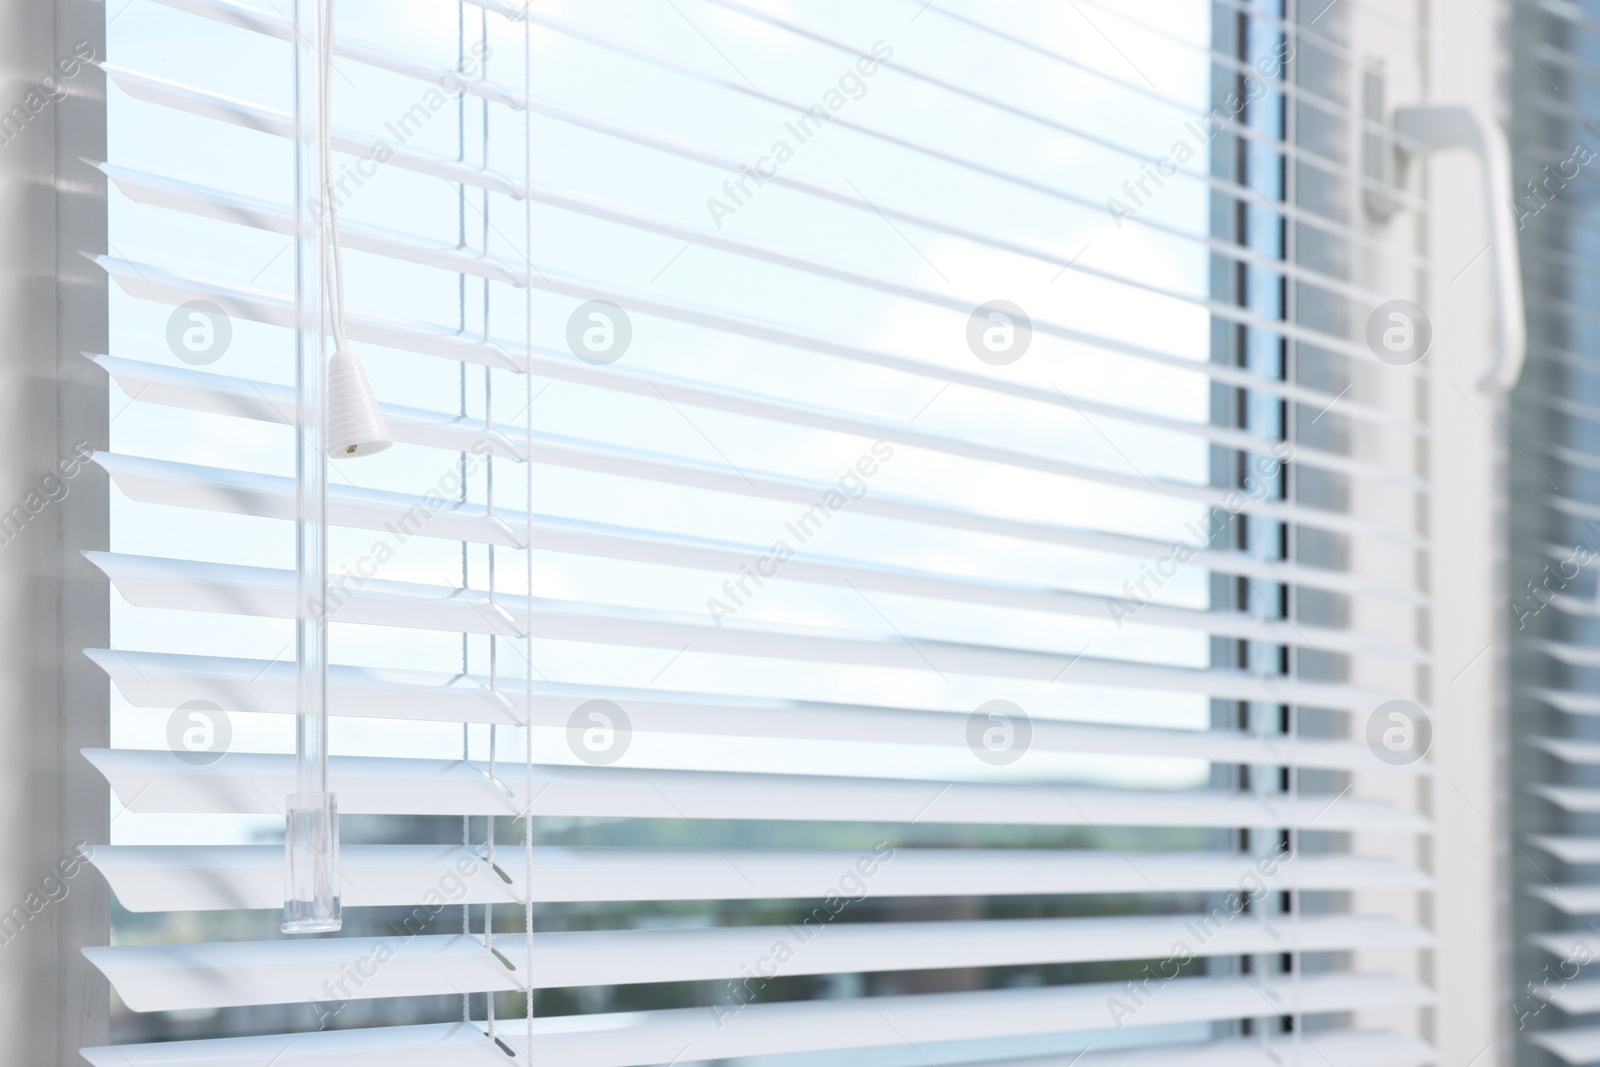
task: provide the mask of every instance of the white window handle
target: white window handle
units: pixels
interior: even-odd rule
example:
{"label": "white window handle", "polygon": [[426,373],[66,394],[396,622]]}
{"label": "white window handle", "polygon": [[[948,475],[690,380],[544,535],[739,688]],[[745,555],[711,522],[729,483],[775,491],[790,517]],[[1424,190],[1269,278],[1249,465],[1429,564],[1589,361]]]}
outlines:
{"label": "white window handle", "polygon": [[1483,172],[1484,200],[1492,245],[1491,249],[1495,275],[1498,341],[1492,365],[1478,383],[1480,388],[1503,395],[1515,386],[1525,358],[1526,336],[1517,239],[1511,212],[1504,208],[1513,201],[1509,152],[1505,136],[1498,125],[1464,105],[1407,105],[1395,109],[1394,126],[1400,151],[1407,154],[1446,149],[1464,149],[1477,155]]}

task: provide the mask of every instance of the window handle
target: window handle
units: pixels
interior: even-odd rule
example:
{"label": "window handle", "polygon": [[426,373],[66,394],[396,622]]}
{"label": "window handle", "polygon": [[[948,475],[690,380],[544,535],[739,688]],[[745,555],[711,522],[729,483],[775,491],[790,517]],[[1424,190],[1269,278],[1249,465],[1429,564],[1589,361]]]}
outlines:
{"label": "window handle", "polygon": [[1516,233],[1511,213],[1501,206],[1513,202],[1509,151],[1505,135],[1496,124],[1465,105],[1428,104],[1400,106],[1393,112],[1397,149],[1405,156],[1448,149],[1462,149],[1477,155],[1483,174],[1484,205],[1488,221],[1495,278],[1498,339],[1492,365],[1478,383],[1480,389],[1502,395],[1514,388],[1523,367],[1527,340]]}

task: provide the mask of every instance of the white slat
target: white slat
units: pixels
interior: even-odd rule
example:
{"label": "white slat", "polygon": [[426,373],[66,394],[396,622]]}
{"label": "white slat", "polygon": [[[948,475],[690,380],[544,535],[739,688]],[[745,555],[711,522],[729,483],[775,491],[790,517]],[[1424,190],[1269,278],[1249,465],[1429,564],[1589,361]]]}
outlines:
{"label": "white slat", "polygon": [[[512,17],[643,64],[771,105],[786,114],[804,113],[810,102],[777,95],[718,71],[713,73],[634,46],[579,24],[545,15],[526,6],[506,12]],[[829,121],[866,137],[982,176],[987,179],[1069,202],[1075,199],[1071,190],[999,167],[987,159],[977,159],[902,136],[898,131],[859,122],[836,114]],[[1337,217],[1287,200],[1273,203],[1273,209],[1292,223],[1305,222],[1346,242],[1371,249],[1397,261],[1417,263],[1419,257],[1396,242],[1367,233]],[[1131,166],[1141,164],[1156,165],[1159,161],[1145,153],[1052,118],[1046,125],[1056,133],[1063,133],[1126,158]],[[1263,196],[1257,189],[1237,185],[1233,180],[1200,170],[1178,167],[1177,174],[1241,201],[1251,202]],[[1355,352],[1344,338],[1312,342],[1360,358],[1368,353]],[[983,97],[983,102],[995,112],[1020,113],[1017,105]],[[1324,158],[1316,166],[1331,169],[1359,183],[1363,180]],[[940,80],[946,92],[972,97],[974,92]],[[1293,144],[1277,149],[1290,157],[1304,157],[1304,151]],[[510,7],[503,0],[475,0],[488,9]],[[1408,203],[1420,203],[1404,193],[1394,193],[1385,185],[1385,191]],[[898,57],[888,62],[905,73],[908,69]]]}
{"label": "white slat", "polygon": [[[507,1052],[489,1040],[476,1024],[444,1024],[432,1026],[395,1027],[392,1038],[381,1037],[389,1030],[342,1030],[319,1035],[314,1049],[301,1034],[274,1039],[256,1038],[232,1039],[230,1043],[193,1041],[151,1046],[120,1046],[85,1050],[84,1056],[96,1067],[259,1067],[275,1054],[286,1067],[432,1067],[442,1063],[464,1067],[506,1067]],[[1432,1048],[1410,1036],[1378,1031],[1319,1031],[1314,1039],[1298,1034],[1220,1040],[1203,1044],[1163,1044],[1020,1059],[964,1061],[951,1067],[1169,1067],[1275,1067],[1312,1063],[1334,1067],[1419,1067],[1436,1062]],[[520,1035],[514,1039],[517,1053],[523,1048]]]}
{"label": "white slat", "polygon": [[[542,349],[529,357],[530,372],[601,388],[653,397],[655,388],[673,401],[776,420],[972,454],[972,444],[950,443],[945,435],[916,432],[906,425],[847,416],[835,409],[815,408],[663,375],[610,367],[600,369]],[[580,195],[536,185],[529,194],[538,202],[770,261],[800,270],[967,313],[972,302],[928,291],[908,289],[796,258],[746,242]],[[124,194],[140,202],[279,233],[292,233],[292,215],[284,205],[105,164],[101,167]],[[347,246],[440,269],[478,275],[521,286],[523,279],[512,265],[396,231],[348,226]],[[1009,387],[1010,394],[1041,403],[1201,437],[1214,443],[1254,453],[1265,453],[1275,442],[1217,425],[1180,420],[1152,412],[1018,383]],[[1308,445],[1298,445],[1293,458],[1296,463],[1422,490],[1424,482],[1398,469],[1374,465]],[[975,377],[961,383],[993,390],[996,382]],[[1050,332],[1048,323],[1035,322],[1035,329]]]}
{"label": "white slat", "polygon": [[1567,863],[1576,864],[1600,863],[1600,837],[1584,836],[1531,835],[1526,839],[1534,845],[1551,853]]}
{"label": "white slat", "polygon": [[[961,453],[1097,484],[1173,499],[1352,536],[1384,539],[1420,549],[1428,547],[1426,538],[1412,530],[1291,501],[1247,498],[1235,508],[1229,507],[1230,490],[1168,479],[1153,480],[1145,476],[980,445],[968,445]],[[761,321],[716,314],[566,276],[543,267],[530,282],[537,288],[582,300],[609,300],[627,307],[632,313],[655,315],[741,336],[961,384],[1003,394],[1017,391],[1004,381],[772,326]],[[102,255],[95,259],[126,293],[137,298],[176,305],[198,298],[215,301],[229,315],[280,326],[292,326],[293,303],[281,293],[232,286],[170,272],[152,265]],[[520,342],[496,340],[472,341],[442,325],[351,312],[346,319],[349,338],[444,358],[525,372],[531,369],[530,354]],[[1197,371],[1215,365],[1195,362]]]}
{"label": "white slat", "polygon": [[[810,505],[834,486],[743,468],[744,478],[722,467],[535,432],[532,449],[520,429],[502,425],[486,433],[480,423],[451,414],[383,404],[384,413],[396,440],[454,451],[478,452],[601,473]],[[284,424],[292,423],[292,392],[284,386],[104,355],[94,357],[129,395],[145,402]],[[1152,562],[1171,550],[1171,543],[1120,534],[1020,520],[876,492],[850,505],[858,512],[905,521],[1126,555]],[[1203,548],[1195,550],[1193,564],[1217,571],[1360,596],[1376,596],[1424,606],[1428,599],[1415,589],[1336,571]]]}
{"label": "white slat", "polygon": [[[1600,1012],[1600,978],[1566,982],[1534,982],[1533,993],[1567,1015],[1578,1016]],[[1560,935],[1546,935],[1556,937]]]}
{"label": "white slat", "polygon": [[[109,62],[99,64],[120,89],[137,99],[283,138],[294,138],[294,117],[287,113],[143,73]],[[391,165],[521,199],[522,185],[492,169],[467,166],[449,157],[384,143],[380,139],[335,127],[330,138],[335,151],[366,158],[384,158]]]}
{"label": "white slat", "polygon": [[[137,202],[287,235],[295,233],[292,212],[283,205],[102,162],[100,169],[116,184],[119,191]],[[521,268],[495,257],[471,252],[398,231],[341,220],[341,247],[375,253],[448,271],[468,274],[518,286],[522,284]],[[196,6],[210,6],[224,0],[192,0]],[[158,0],[178,7],[180,0]],[[477,85],[476,81],[463,79],[462,84]]]}
{"label": "white slat", "polygon": [[[229,711],[295,714],[293,664],[287,662],[89,648],[84,653],[100,666],[134,705],[145,707],[174,707],[192,700],[208,700]],[[330,667],[328,692],[331,714],[405,719],[519,725],[524,722],[523,682],[499,679],[493,688],[487,676],[466,676],[337,665]],[[567,706],[556,693],[544,700],[536,699],[539,709]],[[567,714],[589,696],[575,694]],[[596,690],[594,695],[610,695],[606,690]]]}
{"label": "white slat", "polygon": [[[1586,955],[1589,960],[1600,956],[1600,935],[1591,930],[1568,930],[1535,934],[1529,937],[1529,942],[1556,956],[1564,958]],[[1600,991],[1600,980],[1590,983],[1577,983],[1592,985],[1595,990]]]}
{"label": "white slat", "polygon": [[[539,348],[530,358],[529,370],[543,376],[650,397],[657,388],[672,401],[877,438],[895,430],[907,441],[939,441],[940,435],[911,433],[909,426],[851,418],[836,409],[801,405],[669,376],[611,367],[600,369]],[[124,194],[139,202],[278,233],[293,232],[292,215],[285,205],[104,163],[100,167]],[[451,271],[474,274],[520,286],[522,278],[511,265],[397,231],[347,224],[342,231],[347,246]],[[1042,403],[1193,435],[1218,444],[1255,453],[1267,451],[1274,441],[1214,424],[1188,421],[1080,396],[1016,384],[1012,393]],[[752,250],[748,244],[579,195],[539,186],[532,193],[538,201],[723,247]],[[1391,468],[1373,466],[1341,454],[1303,445],[1296,447],[1295,462],[1422,489],[1423,481]],[[781,261],[835,277],[840,273],[784,257]],[[948,302],[941,296],[940,302],[963,312],[971,309],[966,301]],[[964,383],[994,389],[995,382],[980,379]]]}
{"label": "white slat", "polygon": [[1588,788],[1550,785],[1541,783],[1535,783],[1526,787],[1528,792],[1544,798],[1565,811],[1577,813],[1589,813],[1600,812],[1600,788]]}
{"label": "white slat", "polygon": [[1600,885],[1531,885],[1526,888],[1529,894],[1545,901],[1565,914],[1574,915],[1600,915]]}
{"label": "white slat", "polygon": [[[1390,920],[1344,916],[1256,919],[1222,909],[1211,915],[874,923],[854,922],[828,925],[831,915],[823,906],[812,920],[780,926],[542,932],[536,936],[531,974],[534,988],[737,979],[775,965],[784,976],[1165,958],[1180,944],[1197,957],[1306,951],[1341,951],[1382,946],[1425,947],[1433,941],[1423,929]],[[475,936],[422,934],[439,911],[419,908],[391,936],[101,947],[84,950],[132,1010],[144,1012],[526,989],[526,958],[497,955]]]}
{"label": "white slat", "polygon": [[[329,707],[333,715],[521,725],[531,703],[534,725],[565,728],[577,706],[592,699],[609,699],[622,705],[635,732],[964,746],[970,709],[913,709],[838,703],[731,698],[723,695],[537,682],[530,702],[522,681],[463,675],[333,665],[329,677]],[[1393,767],[1379,763],[1365,743],[1252,734],[1234,730],[1186,730],[1076,722],[1035,716],[1029,751],[1083,752],[1347,770],[1377,770],[1400,775],[1426,773],[1425,763]],[[130,703],[142,707],[172,708],[192,700],[207,700],[228,711],[294,714],[293,667],[287,662],[91,649],[84,653],[103,669]]]}
{"label": "white slat", "polygon": [[[680,650],[691,644],[698,653],[758,657],[1055,682],[1070,669],[1072,683],[1206,694],[1227,699],[1302,704],[1366,711],[1383,702],[1387,695],[1346,685],[1304,681],[1237,670],[1203,669],[1090,657],[1082,654],[978,645],[896,633],[853,633],[794,627],[711,625],[701,616],[537,599],[530,617],[524,595],[505,593],[492,600],[487,593],[374,578],[359,585],[330,583],[342,601],[329,609],[334,621],[517,637]],[[136,606],[263,616],[290,619],[298,612],[293,571],[90,551],[84,555],[105,573],[124,597]]]}
{"label": "white slat", "polygon": [[[1074,590],[991,581],[861,563],[800,552],[784,564],[783,580],[858,588],[1109,621],[1108,597]],[[284,519],[295,517],[293,478],[98,452],[94,460],[110,473],[123,493],[144,502]],[[491,515],[482,504],[453,503],[447,508],[432,507],[420,496],[333,484],[328,493],[329,523],[372,530],[406,530],[409,535],[521,547],[529,542],[530,532],[525,512],[501,507]],[[532,543],[540,550],[706,570],[735,577],[770,553],[770,548],[540,515],[531,528]],[[1342,630],[1258,619],[1249,615],[1149,604],[1140,606],[1136,625],[1196,629],[1212,634],[1309,648],[1429,662],[1428,652],[1413,645]]]}
{"label": "white slat", "polygon": [[1074,1061],[1072,1053],[1038,1057],[991,1059],[955,1067],[1069,1067],[1171,1067],[1176,1063],[1188,1067],[1282,1067],[1315,1063],[1333,1067],[1415,1067],[1435,1061],[1436,1053],[1426,1044],[1409,1036],[1377,1031],[1319,1031],[1314,1039],[1302,1033],[1219,1040],[1202,1044],[1173,1044],[1105,1050],[1090,1049]]}
{"label": "white slat", "polygon": [[1600,1027],[1590,1026],[1540,1031],[1529,1034],[1529,1040],[1553,1053],[1567,1063],[1577,1067],[1600,1062]]}
{"label": "white slat", "polygon": [[1569,764],[1600,764],[1600,742],[1584,741],[1564,738],[1528,737],[1526,743],[1542,750]]}
{"label": "white slat", "polygon": [[1600,667],[1600,650],[1589,646],[1549,640],[1530,639],[1525,642],[1528,647],[1545,653],[1564,664],[1577,667]]}
{"label": "white slat", "polygon": [[385,997],[514,990],[520,988],[512,970],[477,938],[462,935],[400,936],[386,938],[346,937],[270,941],[85,947],[84,955],[104,974],[127,1006],[135,1012],[165,1011],[304,1002],[328,1002]]}
{"label": "white slat", "polygon": [[[870,877],[871,892],[878,897],[979,896],[1253,891],[1257,883],[1274,890],[1426,889],[1432,882],[1424,872],[1384,860],[1347,855],[1293,856],[1262,866],[1249,857],[1218,853],[1024,849],[898,848]],[[536,902],[583,901],[783,899],[825,900],[868,853],[838,849],[560,848],[536,846],[531,896]],[[90,861],[103,874],[123,907],[131,911],[269,909],[281,906],[281,846],[99,846]],[[340,856],[345,907],[416,905],[434,891],[453,903],[520,903],[525,891],[525,865],[520,853],[499,856],[496,869],[489,868],[480,849],[453,845],[345,845]]]}
{"label": "white slat", "polygon": [[1571,714],[1600,715],[1600,694],[1567,690],[1537,688],[1530,690],[1530,693],[1561,711]]}
{"label": "white slat", "polygon": [[[168,366],[102,354],[91,358],[111,375],[125,392],[143,402],[284,425],[294,424],[294,396],[292,388],[282,384],[229,377],[185,367]],[[474,452],[522,461],[529,452],[525,432],[517,428],[501,426],[487,432],[481,421],[453,414],[384,403],[379,404],[397,441],[457,452]]]}
{"label": "white slat", "polygon": [[[1246,369],[1214,364],[1202,371],[1214,381],[1257,391],[1319,410],[1327,410],[1363,423],[1394,428],[1424,438],[1429,432],[1427,425],[1408,416],[1291,381],[1265,378]],[[727,172],[737,171],[741,162],[697,145],[624,124],[536,97],[529,106],[535,114]],[[1007,253],[1028,257],[1057,268],[1068,268],[1075,262],[1069,255],[1027,246],[953,224],[947,219],[907,212],[892,205],[872,205],[874,215],[889,218]],[[1202,241],[1215,256],[1307,279],[1317,286],[1344,287],[1343,280],[1313,270],[1305,271],[1284,260],[1265,257],[1234,243],[1210,238],[1166,225],[1145,215],[1139,222],[1177,237]],[[811,183],[781,172],[769,182],[851,210],[860,210],[864,204],[853,193]],[[1198,369],[1191,360],[1144,348],[1107,345],[1102,346],[1187,372]],[[1361,300],[1370,299],[1366,292],[1352,285],[1345,291]],[[1085,199],[1085,206],[1099,211],[1103,204]]]}
{"label": "white slat", "polygon": [[[564,1067],[642,1067],[688,1056],[703,1059],[989,1038],[1112,1028],[1106,1000],[1125,995],[1124,983],[1093,983],[1071,986],[748,1005],[732,1020],[721,1020],[706,1008],[535,1019],[533,1048],[528,1049],[523,1026],[510,1020],[499,1027],[505,1049],[495,1048],[476,1027],[461,1024],[341,1031],[84,1050],[93,1067],[242,1067],[277,1056],[281,1067],[435,1067],[441,1062],[476,1064],[471,1054],[482,1048],[483,1063],[505,1064],[508,1052]],[[1123,1020],[1127,1027],[1236,1018],[1350,1011],[1362,1008],[1421,1006],[1432,1002],[1432,994],[1420,985],[1390,976],[1329,973],[1268,982],[1255,978],[1180,978],[1167,983],[1144,1007]]]}
{"label": "white slat", "polygon": [[[1319,830],[1424,831],[1431,825],[1416,811],[1348,796],[1275,796],[1209,791],[1154,791],[982,783],[535,765],[530,804],[520,768],[492,783],[486,762],[476,761],[333,756],[328,773],[342,812],[375,814],[590,816],[616,818],[757,819],[871,822],[985,823],[1035,825],[1277,827],[1313,826]],[[83,754],[105,776],[121,802],[132,811],[278,813],[278,799],[294,791],[294,756],[230,752],[214,763],[198,767],[165,750],[85,749]]]}
{"label": "white slat", "polygon": [[[95,260],[124,291],[134,298],[177,305],[199,297],[214,301],[230,316],[287,328],[294,326],[293,302],[281,292],[224,285],[180,275],[150,264],[134,263],[111,256],[98,256]],[[514,352],[497,342],[472,339],[440,324],[353,312],[347,315],[347,334],[351,339],[454,361],[518,371],[522,369],[525,355],[519,344]]]}
{"label": "white slat", "polygon": [[[524,104],[520,93],[480,77],[462,77],[456,72],[368,43],[352,39],[345,33],[335,35],[332,46],[334,54],[437,85],[446,83],[471,95],[519,109]],[[287,18],[228,0],[155,0],[166,6],[211,19],[224,24],[285,40],[293,40],[293,26]]]}
{"label": "white slat", "polygon": [[[195,115],[285,137],[292,137],[292,124],[281,112],[237,99],[224,97],[198,88],[156,78],[109,63],[103,63],[104,70],[125,91],[137,98]],[[1213,313],[1228,318],[1244,316],[1255,325],[1312,343],[1323,350],[1336,351],[1363,363],[1374,359],[1370,352],[1350,339],[1280,318],[1256,318],[1234,306],[1217,303],[1204,298],[1187,297],[1186,303],[1197,299]],[[521,198],[524,190],[507,178],[486,168],[450,167],[450,161],[427,154],[401,151],[391,161],[413,169]],[[1035,327],[1078,342],[1139,356],[1147,354],[1140,347],[1042,321]],[[333,143],[337,150],[358,155],[372,155],[377,140],[352,131],[334,130]],[[536,21],[559,31],[589,36],[567,24],[536,17]],[[1166,353],[1151,352],[1159,361],[1171,363],[1176,357]],[[744,84],[718,81],[739,92],[749,91]],[[970,165],[970,161],[932,153],[960,165]],[[1276,209],[1294,214],[1294,205],[1282,204]],[[834,116],[833,122],[849,126],[855,123]],[[640,306],[641,297],[634,297],[626,306]],[[979,167],[992,176],[1002,176],[1000,171]],[[1351,236],[1359,242],[1367,236],[1353,231]],[[1407,375],[1419,373],[1413,368],[1400,368]],[[1206,374],[1206,364],[1196,364],[1194,368]],[[1319,226],[1327,227],[1331,220],[1317,219]],[[1052,196],[1061,190],[1041,187]],[[1136,279],[1125,280],[1134,287],[1140,287]],[[1388,243],[1378,243],[1377,247],[1390,250]],[[1254,190],[1238,190],[1248,195]]]}

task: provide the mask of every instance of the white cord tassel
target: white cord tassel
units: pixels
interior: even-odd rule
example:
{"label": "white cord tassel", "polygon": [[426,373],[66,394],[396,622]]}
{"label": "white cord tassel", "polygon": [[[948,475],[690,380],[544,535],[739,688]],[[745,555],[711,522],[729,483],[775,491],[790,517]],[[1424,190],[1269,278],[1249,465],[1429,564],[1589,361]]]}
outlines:
{"label": "white cord tassel", "polygon": [[334,0],[327,0],[325,39],[323,43],[324,72],[320,130],[324,191],[332,269],[328,273],[328,293],[335,352],[328,365],[326,446],[332,458],[353,458],[377,453],[389,447],[394,441],[360,361],[349,348],[345,328],[345,303],[342,256],[331,157],[331,86],[333,71]]}
{"label": "white cord tassel", "polygon": [[349,349],[339,348],[330,359],[327,401],[328,425],[326,430],[329,453],[333,458],[365,456],[384,450],[392,444],[393,440],[361,363]]}

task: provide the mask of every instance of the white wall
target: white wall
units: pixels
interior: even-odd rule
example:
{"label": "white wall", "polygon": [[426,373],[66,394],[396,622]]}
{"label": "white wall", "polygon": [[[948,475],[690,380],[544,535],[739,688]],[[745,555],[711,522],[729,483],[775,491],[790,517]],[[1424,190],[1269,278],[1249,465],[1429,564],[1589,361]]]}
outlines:
{"label": "white wall", "polygon": [[103,59],[105,9],[83,0],[8,0],[0,5],[0,125],[0,219],[0,522],[19,504],[28,520],[19,533],[0,544],[0,816],[0,919],[22,907],[0,952],[0,1064],[81,1064],[77,1048],[106,1041],[109,994],[77,949],[106,938],[106,892],[99,876],[86,868],[63,880],[58,864],[79,840],[105,841],[107,793],[76,750],[106,740],[106,683],[75,649],[105,645],[108,626],[106,584],[91,573],[78,552],[106,544],[105,485],[93,467],[68,482],[43,482],[80,441],[103,448],[107,401],[103,376],[78,353],[105,350],[104,276],[80,253],[105,250],[104,182],[79,157],[104,158],[103,78],[89,68],[62,82],[68,96],[46,103],[40,85],[58,60],[85,45]]}

